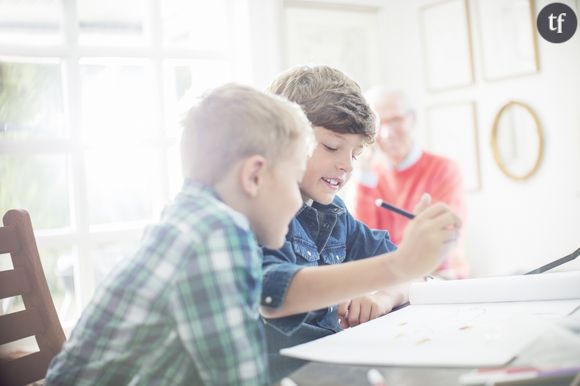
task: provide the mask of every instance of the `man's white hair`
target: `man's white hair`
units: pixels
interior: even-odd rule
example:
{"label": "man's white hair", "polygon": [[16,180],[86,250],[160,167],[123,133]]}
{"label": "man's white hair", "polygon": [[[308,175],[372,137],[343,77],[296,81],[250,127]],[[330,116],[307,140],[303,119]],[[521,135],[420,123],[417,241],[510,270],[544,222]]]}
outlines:
{"label": "man's white hair", "polygon": [[414,109],[410,99],[408,97],[401,89],[386,87],[388,86],[378,85],[380,86],[375,86],[366,91],[364,95],[370,105],[375,106],[380,102],[388,98],[398,98],[401,102],[404,110],[409,110]]}

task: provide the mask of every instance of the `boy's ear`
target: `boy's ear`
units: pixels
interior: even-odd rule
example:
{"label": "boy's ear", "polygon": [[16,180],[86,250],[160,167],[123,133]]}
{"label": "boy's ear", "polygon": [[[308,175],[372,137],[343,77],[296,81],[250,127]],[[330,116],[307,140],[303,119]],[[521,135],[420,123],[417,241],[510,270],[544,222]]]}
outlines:
{"label": "boy's ear", "polygon": [[266,169],[266,159],[260,155],[254,155],[247,158],[243,161],[240,173],[241,185],[244,192],[252,197],[256,197],[258,194],[258,190],[263,182],[264,176]]}

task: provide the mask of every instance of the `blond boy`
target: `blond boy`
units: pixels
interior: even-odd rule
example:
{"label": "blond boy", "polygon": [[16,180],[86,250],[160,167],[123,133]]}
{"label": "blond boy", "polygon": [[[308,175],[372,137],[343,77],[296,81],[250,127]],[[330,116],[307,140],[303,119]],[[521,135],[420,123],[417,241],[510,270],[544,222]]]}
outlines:
{"label": "blond boy", "polygon": [[302,203],[298,183],[303,175],[312,130],[299,108],[291,103],[244,86],[226,85],[211,92],[186,115],[181,146],[185,183],[180,193],[164,210],[159,222],[146,231],[138,251],[102,283],[61,352],[51,363],[46,380],[46,385],[269,385],[263,330],[257,320],[262,278],[262,255],[257,243],[273,248],[281,247],[290,220]]}

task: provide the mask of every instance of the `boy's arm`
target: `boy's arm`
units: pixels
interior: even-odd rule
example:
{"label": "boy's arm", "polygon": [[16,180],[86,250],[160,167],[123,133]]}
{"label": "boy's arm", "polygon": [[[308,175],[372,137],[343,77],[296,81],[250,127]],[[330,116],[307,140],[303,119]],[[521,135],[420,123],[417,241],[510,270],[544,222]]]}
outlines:
{"label": "boy's arm", "polygon": [[[339,304],[338,309],[338,315],[341,327],[344,328],[352,327],[376,318],[385,314],[408,300],[408,295],[407,290],[408,284],[394,286],[350,299]],[[396,247],[391,241],[386,231],[371,230],[367,225],[355,219],[347,212],[346,225],[347,223],[347,255],[349,260],[356,260],[395,251]],[[372,205],[373,211],[376,206],[373,201]],[[371,208],[370,201],[369,208]]]}
{"label": "boy's arm", "polygon": [[203,245],[191,255],[179,278],[172,289],[171,308],[181,342],[192,357],[205,385],[269,385],[267,371],[266,348],[262,327],[258,320],[258,305],[261,276],[261,262],[255,242],[246,232],[232,226],[231,229],[218,229],[205,239]]}
{"label": "boy's arm", "polygon": [[[277,309],[283,305],[289,286],[297,272],[304,268],[304,261],[300,264],[296,261],[301,258],[296,255],[292,245],[289,241],[285,241],[284,245],[278,250],[263,248],[263,268],[262,299],[260,312],[265,318],[270,318],[270,310]],[[268,324],[284,334],[289,335],[296,331],[306,319],[308,310],[306,310],[301,313],[289,315],[283,315],[285,319],[272,319],[267,321]]]}
{"label": "boy's arm", "polygon": [[440,259],[453,243],[456,238],[461,222],[449,209],[446,205],[438,203],[424,210],[406,227],[404,239],[397,251],[366,259],[330,266],[306,267],[297,272],[290,283],[284,302],[277,309],[262,306],[262,313],[269,318],[282,317],[325,307],[332,304],[336,304],[370,292],[403,283],[431,272],[439,264]]}

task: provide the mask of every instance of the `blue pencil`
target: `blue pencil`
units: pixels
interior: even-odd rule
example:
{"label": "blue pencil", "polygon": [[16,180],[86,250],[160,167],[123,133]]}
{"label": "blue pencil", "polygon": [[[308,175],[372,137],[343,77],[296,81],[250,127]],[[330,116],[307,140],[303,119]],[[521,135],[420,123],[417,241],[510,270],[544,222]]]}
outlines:
{"label": "blue pencil", "polygon": [[410,219],[412,219],[416,216],[404,210],[387,203],[380,199],[377,199],[375,202],[376,205],[380,207],[394,212]]}

